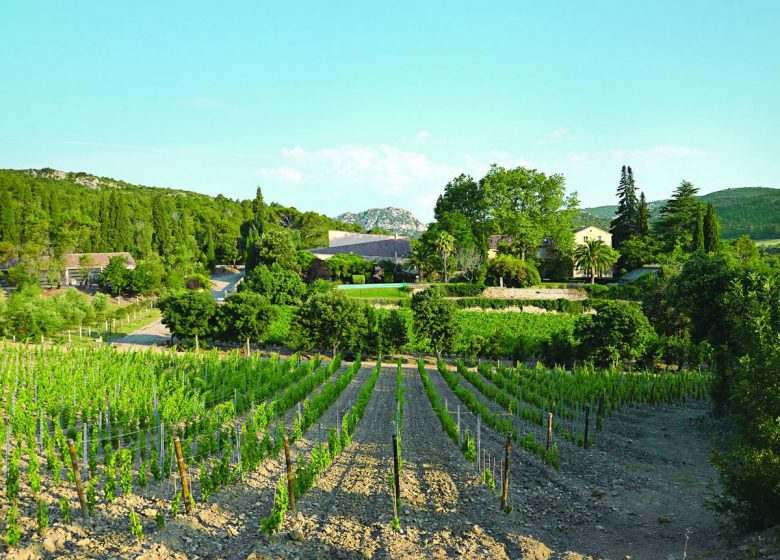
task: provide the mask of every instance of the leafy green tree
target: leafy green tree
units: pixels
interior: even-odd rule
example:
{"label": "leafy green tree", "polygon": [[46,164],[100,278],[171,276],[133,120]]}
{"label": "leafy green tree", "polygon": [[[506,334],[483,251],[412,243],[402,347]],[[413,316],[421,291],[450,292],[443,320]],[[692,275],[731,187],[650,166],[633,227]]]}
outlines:
{"label": "leafy green tree", "polygon": [[756,243],[746,234],[739,237],[731,243],[740,262],[744,264],[759,258],[759,252]]}
{"label": "leafy green tree", "polygon": [[703,226],[704,230],[704,250],[707,252],[717,252],[720,241],[720,223],[714,206],[712,203],[708,203],[706,209]]}
{"label": "leafy green tree", "polygon": [[445,299],[443,287],[435,285],[413,295],[411,307],[414,319],[413,324],[414,332],[418,341],[427,341],[438,357],[453,348],[457,337],[460,333],[460,328],[456,318],[456,308],[452,301]]}
{"label": "leafy green tree", "polygon": [[151,261],[140,261],[134,270],[130,271],[129,283],[128,287],[132,292],[143,295],[150,295],[158,292],[162,285],[164,271],[163,267],[159,262]]}
{"label": "leafy green tree", "polygon": [[601,365],[616,364],[621,361],[633,361],[642,356],[653,332],[652,328],[639,307],[634,304],[615,301],[604,301],[599,306],[595,315],[584,315],[576,320],[574,330],[574,336],[579,342],[579,346],[585,358]]}
{"label": "leafy green tree", "polygon": [[512,255],[504,254],[500,254],[489,262],[487,271],[488,277],[495,285],[501,285],[512,288],[521,288],[539,284],[541,280],[539,273],[534,264],[530,261],[524,261],[520,258]]}
{"label": "leafy green tree", "polygon": [[445,231],[438,234],[436,241],[436,247],[442,257],[443,265],[443,273],[444,283],[448,282],[447,258],[454,250],[455,238],[450,234]]}
{"label": "leafy green tree", "polygon": [[701,204],[696,197],[698,190],[693,184],[687,181],[682,181],[680,185],[675,191],[672,197],[666,204],[661,212],[661,218],[657,226],[657,231],[666,242],[668,248],[674,247],[677,243],[689,250],[693,250],[692,244],[694,233],[698,227],[698,217]]}
{"label": "leafy green tree", "polygon": [[520,167],[508,170],[494,165],[482,181],[482,187],[489,215],[495,231],[511,237],[515,245],[519,248],[520,256],[523,260],[535,254],[545,237],[564,254],[573,249],[573,235],[570,224],[576,211],[577,201],[575,196],[566,197],[564,176],[560,175],[548,176],[541,172]]}
{"label": "leafy green tree", "polygon": [[727,445],[714,454],[714,463],[719,475],[723,492],[712,503],[717,512],[730,516],[739,528],[754,530],[780,524],[780,409],[780,297],[780,278],[775,274],[753,274],[732,283],[725,297],[732,328],[739,345],[741,357],[735,362],[717,373],[727,378],[725,400],[736,430],[727,440]]}
{"label": "leafy green tree", "polygon": [[313,294],[294,312],[291,329],[291,337],[295,345],[303,349],[318,349],[322,351],[330,351],[334,358],[340,348],[355,348],[369,327],[363,303],[348,297],[341,292],[332,290],[327,292]]}
{"label": "leafy green tree", "polygon": [[381,321],[380,325],[383,345],[383,351],[393,353],[397,352],[405,345],[409,342],[409,325],[406,316],[397,310],[391,310]]}
{"label": "leafy green tree", "polygon": [[103,288],[110,291],[113,295],[117,295],[121,294],[131,285],[133,272],[127,268],[127,261],[125,257],[121,256],[115,256],[110,259],[108,264],[101,273],[99,279],[99,285]]}
{"label": "leafy green tree", "polygon": [[615,217],[612,221],[610,231],[613,235],[613,243],[615,247],[620,247],[621,243],[633,235],[639,232],[640,212],[639,201],[637,200],[635,184],[631,167],[623,165],[621,172],[621,177],[617,191],[618,197],[618,209]]}
{"label": "leafy green tree", "polygon": [[607,245],[601,239],[588,239],[584,244],[580,245],[575,249],[574,258],[575,265],[580,269],[589,272],[591,279],[591,284],[595,284],[595,279],[597,275],[601,275],[610,270],[617,261],[620,256],[618,252]]}
{"label": "leafy green tree", "polygon": [[334,280],[345,281],[356,275],[368,275],[372,272],[373,263],[363,258],[362,256],[353,254],[335,254],[325,262]]}
{"label": "leafy green tree", "polygon": [[0,241],[4,241],[13,244],[18,244],[20,240],[18,224],[14,212],[15,206],[8,191],[0,191]]}
{"label": "leafy green tree", "polygon": [[647,235],[634,235],[622,242],[620,250],[620,257],[619,262],[628,270],[633,270],[647,264],[657,263],[659,255],[663,252],[663,245],[661,241],[654,237]]}
{"label": "leafy green tree", "polygon": [[214,331],[213,322],[218,311],[216,302],[209,292],[203,291],[196,292],[186,291],[169,295],[161,300],[159,305],[162,313],[162,322],[174,336],[186,343],[194,340],[196,350],[199,349],[200,338],[209,336]]}
{"label": "leafy green tree", "polygon": [[[271,267],[276,264],[285,269],[300,273],[296,249],[289,234],[284,231],[275,231],[271,230],[262,234],[255,246],[257,253],[257,263]],[[248,267],[247,272],[251,271]]]}
{"label": "leafy green tree", "polygon": [[250,355],[250,343],[252,339],[258,342],[263,341],[270,325],[277,315],[277,310],[265,296],[249,291],[240,291],[227,297],[224,303],[219,309],[220,320],[222,324],[224,333],[230,337],[245,342],[247,355]]}
{"label": "leafy green tree", "polygon": [[274,263],[270,268],[264,265],[260,265],[251,272],[246,278],[245,286],[249,289],[265,296],[275,305],[298,305],[306,293],[306,285],[295,272],[281,267],[278,263]]}

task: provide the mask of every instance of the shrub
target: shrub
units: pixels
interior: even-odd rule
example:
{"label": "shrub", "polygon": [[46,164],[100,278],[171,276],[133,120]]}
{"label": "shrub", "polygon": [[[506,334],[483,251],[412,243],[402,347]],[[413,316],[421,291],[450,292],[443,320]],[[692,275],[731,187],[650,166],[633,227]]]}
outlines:
{"label": "shrub", "polygon": [[359,274],[353,274],[351,278],[353,284],[365,284],[365,275]]}
{"label": "shrub", "polygon": [[619,361],[637,360],[644,353],[653,331],[647,319],[637,305],[613,301],[603,301],[597,308],[597,314],[580,317],[575,323],[574,336],[581,341],[581,346],[586,358],[600,364],[613,364]]}
{"label": "shrub", "polygon": [[504,287],[526,287],[541,283],[541,279],[538,271],[535,265],[529,261],[524,261],[517,257],[510,255],[499,255],[488,264],[488,276],[492,281],[494,285],[500,285],[502,278]]}
{"label": "shrub", "polygon": [[485,288],[484,284],[454,283],[450,283],[448,284],[444,284],[445,295],[451,297],[473,297],[481,295]]}

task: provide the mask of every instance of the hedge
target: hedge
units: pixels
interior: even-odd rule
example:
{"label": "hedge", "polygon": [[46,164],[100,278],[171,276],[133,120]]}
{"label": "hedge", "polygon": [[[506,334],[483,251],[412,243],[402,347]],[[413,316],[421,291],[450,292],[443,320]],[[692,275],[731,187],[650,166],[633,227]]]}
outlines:
{"label": "hedge", "polygon": [[449,297],[473,297],[480,296],[485,289],[485,285],[480,283],[475,284],[465,283],[448,283],[442,285],[445,291],[445,295]]}
{"label": "hedge", "polygon": [[548,300],[528,300],[506,299],[498,299],[478,297],[466,297],[454,301],[460,309],[466,309],[476,307],[484,309],[504,309],[512,307],[524,307],[531,306],[541,308],[550,311],[554,311],[566,313],[581,313],[591,308],[590,304],[584,301],[574,301],[563,298]]}

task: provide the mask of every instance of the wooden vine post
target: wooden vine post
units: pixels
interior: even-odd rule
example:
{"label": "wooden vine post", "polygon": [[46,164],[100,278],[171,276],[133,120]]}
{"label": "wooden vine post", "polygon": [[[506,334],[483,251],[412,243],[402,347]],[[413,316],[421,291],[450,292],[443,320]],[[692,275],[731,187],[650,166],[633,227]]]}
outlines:
{"label": "wooden vine post", "polygon": [[80,503],[83,518],[87,518],[89,514],[80,472],[73,439],[68,439],[69,454],[70,454],[72,470]]}
{"label": "wooden vine post", "polygon": [[181,481],[183,498],[185,503],[185,509],[187,514],[192,514],[192,507],[190,495],[189,486],[186,475],[186,469],[182,453],[180,439],[178,436],[174,438],[175,451],[177,458],[178,465]]}
{"label": "wooden vine post", "polygon": [[289,443],[287,435],[285,434],[283,439],[286,468],[287,472],[288,492],[289,511],[295,512],[294,480],[294,476],[291,463]]}
{"label": "wooden vine post", "polygon": [[511,443],[512,445],[511,435],[507,435],[505,460],[504,464],[502,486],[501,503],[502,507],[506,512],[508,500],[508,491],[509,479],[510,465]]}

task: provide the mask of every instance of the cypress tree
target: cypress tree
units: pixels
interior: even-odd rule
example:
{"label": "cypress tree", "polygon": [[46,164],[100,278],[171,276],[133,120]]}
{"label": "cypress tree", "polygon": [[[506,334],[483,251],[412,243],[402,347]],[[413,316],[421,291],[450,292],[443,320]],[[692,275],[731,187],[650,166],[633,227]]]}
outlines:
{"label": "cypress tree", "polygon": [[704,219],[703,227],[704,231],[704,249],[708,252],[715,252],[717,251],[720,239],[720,223],[713,204],[708,202]]}
{"label": "cypress tree", "polygon": [[256,190],[256,198],[252,201],[253,223],[258,234],[264,233],[265,213],[265,206],[261,188],[258,186]]}
{"label": "cypress tree", "polygon": [[692,245],[691,247],[693,251],[705,250],[704,216],[701,205],[700,204],[696,217],[696,226],[693,231],[692,240]]}
{"label": "cypress tree", "polygon": [[647,202],[645,196],[644,192],[641,192],[639,205],[638,216],[638,233],[642,235],[647,235],[649,232],[649,210]]}
{"label": "cypress tree", "polygon": [[113,251],[123,251],[133,249],[133,230],[132,225],[125,200],[123,196],[113,193],[114,198],[113,203],[114,231]]}
{"label": "cypress tree", "polygon": [[639,227],[639,206],[636,194],[636,189],[633,176],[633,172],[630,166],[624,165],[621,170],[621,177],[617,191],[619,201],[617,214],[611,223],[611,229],[610,231],[613,235],[613,245],[617,247],[632,235],[638,232]]}

